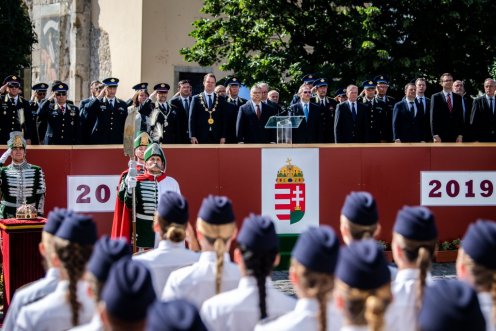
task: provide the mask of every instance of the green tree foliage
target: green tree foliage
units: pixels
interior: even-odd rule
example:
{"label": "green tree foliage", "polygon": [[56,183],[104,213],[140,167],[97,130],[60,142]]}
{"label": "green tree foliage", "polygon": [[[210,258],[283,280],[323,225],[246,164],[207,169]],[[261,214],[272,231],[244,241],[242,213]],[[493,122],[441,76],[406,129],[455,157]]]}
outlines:
{"label": "green tree foliage", "polygon": [[392,84],[401,90],[405,83],[416,77],[425,77],[432,83],[444,72],[452,72],[457,79],[465,79],[467,87],[480,88],[484,79],[489,75],[496,58],[496,21],[493,16],[496,11],[496,1],[492,0],[405,0],[369,2],[351,0],[205,0],[202,12],[208,17],[194,22],[194,31],[190,34],[196,41],[192,47],[180,50],[187,61],[196,62],[204,66],[219,65],[222,70],[233,70],[247,85],[262,79],[286,93],[295,90],[302,75],[306,73],[315,72],[334,81],[333,87],[356,83],[379,74],[386,74],[391,78]]}
{"label": "green tree foliage", "polygon": [[26,6],[22,0],[0,0],[0,59],[0,83],[8,74],[19,74],[22,68],[29,65],[32,46],[37,40],[34,32],[32,23],[29,17]]}

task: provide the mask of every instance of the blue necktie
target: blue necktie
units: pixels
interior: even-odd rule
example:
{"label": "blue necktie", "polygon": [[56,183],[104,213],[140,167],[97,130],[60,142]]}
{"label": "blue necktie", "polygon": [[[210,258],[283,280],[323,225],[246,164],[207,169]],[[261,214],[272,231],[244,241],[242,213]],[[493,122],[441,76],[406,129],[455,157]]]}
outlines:
{"label": "blue necktie", "polygon": [[353,121],[356,121],[357,117],[356,108],[355,110],[355,105],[356,104],[352,103],[352,115]]}
{"label": "blue necktie", "polygon": [[410,106],[410,111],[413,117],[415,117],[415,113],[414,102],[409,102]]}
{"label": "blue necktie", "polygon": [[305,102],[304,107],[304,113],[306,121],[308,121],[308,111],[309,113],[308,108],[308,106]]}
{"label": "blue necktie", "polygon": [[212,102],[211,95],[208,95],[208,108],[210,109],[212,106]]}

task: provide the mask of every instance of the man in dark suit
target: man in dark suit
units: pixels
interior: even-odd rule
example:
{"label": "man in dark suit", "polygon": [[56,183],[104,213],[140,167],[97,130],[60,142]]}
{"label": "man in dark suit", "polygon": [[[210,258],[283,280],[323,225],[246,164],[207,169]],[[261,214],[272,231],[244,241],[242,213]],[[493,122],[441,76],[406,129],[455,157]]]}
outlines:
{"label": "man in dark suit", "polygon": [[236,143],[238,142],[236,133],[237,129],[237,123],[238,113],[241,106],[247,103],[246,99],[239,97],[240,83],[238,77],[229,77],[225,82],[227,96],[226,100],[225,117],[226,143]]}
{"label": "man in dark suit", "polygon": [[474,100],[471,115],[471,119],[470,121],[472,129],[474,141],[485,142],[496,142],[496,99],[495,95],[496,87],[496,81],[488,77],[484,82],[484,86],[485,94],[479,97]]}
{"label": "man in dark suit", "polygon": [[461,96],[462,98],[463,122],[463,142],[470,142],[474,141],[473,137],[474,133],[472,132],[472,128],[470,124],[471,112],[473,105],[473,100],[471,96],[466,94],[464,86],[464,82],[460,80],[456,80],[453,84],[453,92]]}
{"label": "man in dark suit", "polygon": [[427,83],[425,78],[418,78],[415,80],[416,94],[416,101],[420,108],[424,114],[424,133],[425,135],[423,140],[426,142],[432,142],[431,128],[430,123],[430,98],[425,97],[426,85]]}
{"label": "man in dark suit", "polygon": [[[79,107],[80,113],[79,115],[81,119],[81,144],[90,144],[89,139],[94,123],[89,123],[82,117],[83,109],[87,106],[89,102],[95,99],[100,92],[105,86],[98,80],[95,80],[90,83],[90,97],[82,100],[81,99]],[[39,127],[39,135],[42,136],[42,133]],[[43,135],[44,138],[44,132]]]}
{"label": "man in dark suit", "polygon": [[375,96],[376,84],[371,80],[366,80],[362,84],[364,96],[357,100],[367,106],[367,119],[366,124],[367,128],[366,133],[365,142],[376,143],[387,142],[386,132],[390,131],[391,122],[387,122],[387,107],[386,103],[380,100]]}
{"label": "man in dark suit", "polygon": [[190,144],[188,124],[189,115],[189,111],[192,100],[191,91],[191,83],[187,80],[182,80],[178,82],[179,94],[170,100],[171,106],[175,108],[179,112],[177,113],[182,113],[181,116],[178,116],[179,121],[178,125],[181,131],[178,139],[178,143],[186,144]]}
{"label": "man in dark suit", "polygon": [[424,142],[425,132],[425,114],[421,105],[416,100],[416,86],[412,83],[408,83],[405,87],[405,98],[401,101],[395,104],[393,111],[393,140],[398,143],[405,142]]}
{"label": "man in dark suit", "polygon": [[260,85],[255,84],[250,90],[250,94],[251,100],[242,105],[239,109],[236,126],[237,140],[241,143],[256,143],[260,144],[267,143],[275,143],[275,129],[267,129],[265,126],[269,118],[275,114],[273,108],[261,102],[262,93]]}
{"label": "man in dark suit", "polygon": [[322,123],[320,106],[310,102],[312,94],[311,87],[307,84],[303,84],[299,89],[298,93],[299,101],[289,107],[288,112],[293,116],[304,116],[304,118],[297,129],[293,129],[292,138],[292,143],[314,143],[312,144],[322,143]]}
{"label": "man in dark suit", "polygon": [[3,80],[3,85],[0,89],[0,144],[5,145],[10,138],[10,132],[17,131],[22,131],[27,144],[31,144],[31,131],[33,118],[29,108],[29,102],[20,95],[22,81],[17,75],[10,75]]}
{"label": "man in dark suit", "polygon": [[335,143],[364,143],[366,134],[367,109],[365,105],[357,101],[358,97],[358,87],[354,85],[349,85],[346,90],[348,100],[337,105],[334,127],[335,139]]}
{"label": "man in dark suit", "polygon": [[116,98],[116,93],[118,85],[119,79],[115,78],[107,78],[102,81],[105,86],[99,93],[96,98],[92,100],[81,110],[82,120],[87,122],[91,127],[91,132],[89,138],[89,144],[123,144],[123,134],[125,122],[128,114],[126,101]]}
{"label": "man in dark suit", "polygon": [[337,103],[334,99],[332,99],[327,96],[328,88],[328,81],[324,78],[320,78],[314,81],[313,85],[316,89],[317,93],[310,101],[315,104],[319,105],[320,111],[321,122],[322,130],[322,142],[327,143],[334,143],[334,134],[333,130],[335,114]]}
{"label": "man in dark suit", "polygon": [[441,92],[436,93],[431,96],[430,118],[431,126],[431,131],[434,142],[462,142],[463,138],[463,118],[462,99],[460,95],[452,92],[453,80],[453,76],[449,73],[444,73],[440,79],[440,84],[443,89]]}
{"label": "man in dark suit", "polygon": [[46,127],[40,129],[41,133],[40,135],[39,129],[39,125],[37,117],[37,113],[39,108],[41,104],[46,98],[47,90],[49,85],[45,83],[39,83],[32,86],[32,94],[31,98],[29,102],[30,107],[29,107],[32,118],[32,126],[30,130],[31,132],[31,143],[34,145],[39,145],[43,140],[45,135]]}
{"label": "man in dark suit", "polygon": [[189,128],[190,140],[192,144],[206,143],[215,144],[225,144],[224,117],[224,99],[217,96],[214,92],[216,81],[215,74],[209,73],[204,76],[203,84],[204,86],[204,91],[193,97],[190,107],[189,116]]}

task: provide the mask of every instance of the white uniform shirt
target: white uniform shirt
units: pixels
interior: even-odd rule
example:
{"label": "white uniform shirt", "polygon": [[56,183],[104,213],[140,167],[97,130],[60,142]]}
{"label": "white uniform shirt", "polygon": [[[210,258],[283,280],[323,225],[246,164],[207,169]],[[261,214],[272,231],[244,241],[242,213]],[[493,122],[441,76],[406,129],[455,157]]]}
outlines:
{"label": "white uniform shirt", "polygon": [[96,313],[93,317],[90,323],[82,325],[69,329],[69,331],[104,331],[104,328],[101,320],[98,313]]}
{"label": "white uniform shirt", "polygon": [[133,256],[134,259],[145,264],[151,272],[154,288],[158,297],[160,297],[163,291],[166,282],[171,272],[179,268],[190,265],[198,261],[200,254],[187,249],[184,241],[177,243],[167,240],[161,240],[157,248],[142,254]]}
{"label": "white uniform shirt", "polygon": [[492,313],[493,304],[492,300],[491,293],[487,292],[480,292],[479,294],[478,292],[478,297],[481,310],[484,316],[486,323],[486,331],[494,331],[496,330],[495,323]]}
{"label": "white uniform shirt", "polygon": [[[259,295],[257,283],[255,277],[243,277],[240,281],[237,289],[219,294],[205,301],[201,309],[201,316],[208,329],[212,331],[234,330],[239,331],[251,331],[260,319],[259,299]],[[268,316],[278,316],[286,313],[294,309],[296,303],[295,299],[284,294],[273,288],[270,278],[266,279],[266,304]]]}
{"label": "white uniform shirt", "polygon": [[[255,329],[255,331],[274,330],[284,331],[297,330],[319,330],[319,324],[318,317],[319,305],[317,299],[302,298],[297,301],[296,306],[294,310],[276,319],[260,323]],[[337,331],[340,329],[342,322],[342,316],[330,299],[327,304],[327,331]]]}
{"label": "white uniform shirt", "polygon": [[50,268],[46,273],[45,277],[38,280],[22,288],[16,290],[8,310],[3,326],[3,330],[13,330],[21,308],[37,301],[54,291],[57,286],[59,279],[59,270],[55,268]]}
{"label": "white uniform shirt", "polygon": [[[58,331],[66,330],[72,327],[72,317],[70,305],[67,297],[69,281],[64,280],[59,282],[54,292],[48,295],[44,298],[36,302],[21,309],[19,316],[16,322],[16,326],[15,330]],[[79,325],[90,322],[95,312],[95,306],[94,301],[87,296],[87,283],[80,281],[77,285],[77,296],[78,300],[81,304],[79,315]]]}
{"label": "white uniform shirt", "polygon": [[[198,262],[190,266],[179,269],[171,273],[167,281],[162,294],[162,300],[168,300],[181,298],[187,300],[196,305],[199,310],[204,301],[215,295],[216,256],[215,251],[201,252]],[[221,292],[225,292],[236,288],[241,277],[238,266],[230,261],[229,255],[225,252],[221,288]]]}

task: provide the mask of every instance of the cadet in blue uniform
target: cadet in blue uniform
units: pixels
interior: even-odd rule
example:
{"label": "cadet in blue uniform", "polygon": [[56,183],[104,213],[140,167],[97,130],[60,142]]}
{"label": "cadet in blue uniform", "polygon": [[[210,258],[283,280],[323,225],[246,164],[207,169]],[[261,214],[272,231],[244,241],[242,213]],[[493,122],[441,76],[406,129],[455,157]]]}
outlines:
{"label": "cadet in blue uniform", "polygon": [[[101,296],[101,292],[108,278],[112,266],[118,261],[131,258],[131,252],[129,243],[124,238],[116,239],[111,239],[105,235],[100,238],[96,243],[93,253],[87,265],[85,278],[87,281],[90,289],[89,292],[95,303],[95,307],[100,302]],[[70,329],[76,331],[90,331],[103,330],[103,326],[99,314],[96,310],[91,321],[92,322]]]}
{"label": "cadet in blue uniform", "polygon": [[386,311],[393,298],[391,292],[390,283],[391,277],[383,251],[374,240],[368,240],[356,241],[347,246],[341,248],[336,269],[336,280],[334,297],[338,308],[343,314],[343,325],[340,330],[343,331],[379,331],[384,329],[385,320],[384,317]]}
{"label": "cadet in blue uniform", "polygon": [[[46,133],[43,140],[43,144],[48,145],[76,145],[80,143],[81,139],[79,108],[71,104],[67,103],[67,97],[68,85],[63,83],[52,86],[53,95],[51,96],[41,104],[37,115],[40,126],[46,127]],[[51,97],[55,97],[55,102],[51,102]]]}
{"label": "cadet in blue uniform", "polygon": [[46,127],[40,126],[37,120],[37,113],[40,106],[43,101],[45,101],[48,87],[48,84],[43,83],[39,83],[32,86],[32,91],[33,91],[31,99],[29,102],[30,106],[30,113],[32,116],[33,121],[32,122],[32,127],[30,128],[31,136],[31,143],[38,146],[43,139],[46,131]]}
{"label": "cadet in blue uniform", "polygon": [[419,331],[485,331],[485,321],[478,302],[476,292],[466,283],[455,280],[440,280],[435,282],[432,286],[427,287],[425,291],[423,304],[419,314]]}
{"label": "cadet in blue uniform", "polygon": [[395,278],[392,284],[394,299],[389,311],[390,325],[395,325],[405,331],[417,331],[417,314],[422,302],[425,288],[428,284],[430,278],[429,273],[437,243],[437,230],[434,217],[430,210],[424,207],[413,207],[405,206],[398,212],[393,231],[392,247],[394,259],[399,269]]}
{"label": "cadet in blue uniform", "polygon": [[185,240],[187,236],[187,231],[189,215],[187,200],[178,193],[171,191],[166,191],[160,196],[156,213],[153,222],[153,228],[155,232],[160,234],[161,239],[156,249],[147,252],[133,257],[136,260],[145,264],[151,272],[154,288],[158,297],[162,294],[165,284],[171,272],[180,268],[197,262],[199,258],[199,254],[190,250],[185,247]]}
{"label": "cadet in blue uniform", "polygon": [[496,261],[495,257],[496,249],[496,222],[487,220],[480,220],[470,225],[462,240],[459,250],[456,265],[458,278],[470,284],[476,290],[478,297],[481,309],[486,321],[486,331],[492,331],[496,330],[495,320],[496,312],[495,298],[496,288]]}
{"label": "cadet in blue uniform", "polygon": [[54,253],[52,257],[54,266],[60,267],[60,280],[55,291],[38,301],[21,309],[16,324],[16,329],[23,330],[53,331],[66,330],[74,326],[88,323],[94,314],[95,308],[93,301],[87,296],[87,283],[82,280],[86,264],[90,257],[97,238],[96,225],[90,217],[76,214],[70,214],[63,221],[54,238]]}
{"label": "cadet in blue uniform", "polygon": [[[104,325],[104,330],[144,330],[146,322],[147,310],[156,301],[156,295],[154,290],[150,273],[146,267],[141,263],[130,259],[121,259],[111,268],[108,279],[102,291],[101,300],[99,304],[99,309],[101,318]],[[180,316],[175,316],[180,320]]]}
{"label": "cadet in blue uniform", "polygon": [[238,284],[240,277],[240,273],[237,265],[231,262],[228,254],[231,242],[236,234],[236,225],[231,202],[227,197],[211,195],[204,199],[200,208],[196,225],[198,236],[202,251],[199,261],[191,266],[180,269],[172,272],[165,286],[162,298],[166,300],[177,298],[185,298],[193,303],[200,308],[204,301],[217,294],[234,289]]}
{"label": "cadet in blue uniform", "polygon": [[376,237],[380,232],[381,227],[378,221],[379,217],[376,202],[373,196],[368,192],[361,191],[357,192],[352,192],[346,197],[341,211],[340,222],[340,229],[343,240],[346,244],[350,244],[353,241]]}
{"label": "cadet in blue uniform", "polygon": [[27,144],[31,144],[31,134],[30,130],[33,126],[32,121],[32,113],[30,113],[30,107],[29,102],[20,95],[22,80],[17,76],[11,75],[6,77],[0,90],[0,145],[5,145],[10,137],[10,132],[16,131],[23,132],[23,136],[26,140]]}
{"label": "cadet in blue uniform", "polygon": [[237,238],[238,245],[234,252],[235,260],[238,264],[242,276],[237,289],[214,296],[203,303],[201,310],[201,316],[210,331],[228,330],[251,331],[259,320],[269,317],[284,314],[294,309],[295,303],[294,299],[276,290],[268,279],[274,266],[278,263],[279,258],[278,249],[278,240],[273,221],[269,218],[252,214],[245,219]]}
{"label": "cadet in blue uniform", "polygon": [[149,308],[146,326],[146,331],[162,331],[166,330],[183,331],[208,331],[201,319],[197,308],[188,301],[179,299],[180,300],[173,300],[165,302],[158,300]]}
{"label": "cadet in blue uniform", "polygon": [[339,242],[332,228],[325,226],[318,227],[311,227],[300,236],[293,250],[290,271],[290,278],[299,299],[294,310],[273,321],[264,323],[257,326],[256,331],[271,330],[317,330],[322,331],[339,330],[342,318],[336,309],[332,299],[332,292],[334,285],[334,273],[337,261],[339,249]]}
{"label": "cadet in blue uniform", "polygon": [[313,82],[314,87],[316,87],[317,91],[316,96],[311,98],[310,102],[316,104],[320,106],[320,114],[322,130],[322,143],[334,143],[334,124],[335,114],[337,103],[334,99],[329,98],[327,95],[328,83],[325,78],[319,78]]}
{"label": "cadet in blue uniform", "polygon": [[124,125],[128,114],[126,102],[115,97],[116,92],[119,80],[116,78],[107,78],[102,81],[105,86],[100,92],[94,100],[89,101],[85,108],[83,109],[81,114],[82,120],[86,122],[91,129],[89,140],[89,144],[123,144],[123,139]]}
{"label": "cadet in blue uniform", "polygon": [[40,245],[39,246],[40,253],[43,258],[43,262],[47,268],[45,277],[16,290],[8,309],[3,325],[3,330],[14,330],[16,321],[18,317],[20,309],[43,298],[55,290],[59,281],[59,268],[54,267],[52,263],[51,256],[54,252],[54,237],[63,220],[68,214],[68,210],[56,208],[48,214],[47,221],[43,228]]}

